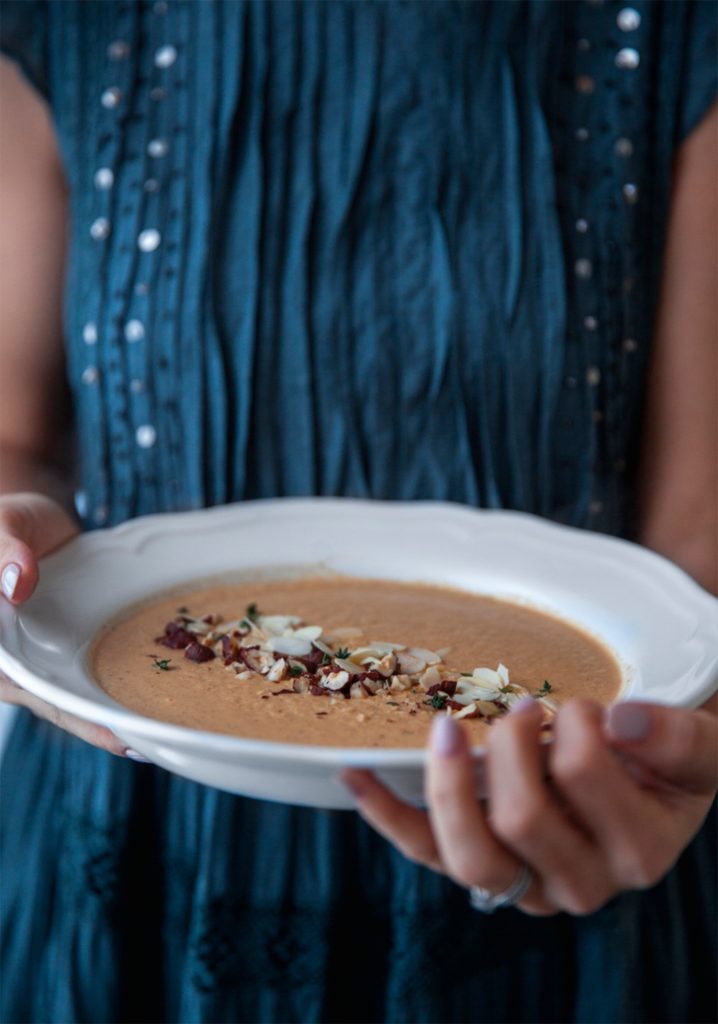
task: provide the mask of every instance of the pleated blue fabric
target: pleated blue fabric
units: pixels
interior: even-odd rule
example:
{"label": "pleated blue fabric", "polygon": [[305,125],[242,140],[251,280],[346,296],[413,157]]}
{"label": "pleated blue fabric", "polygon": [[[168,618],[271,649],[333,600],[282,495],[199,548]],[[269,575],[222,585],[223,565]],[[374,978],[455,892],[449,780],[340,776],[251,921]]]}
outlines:
{"label": "pleated blue fabric", "polygon": [[[715,11],[707,2],[495,2],[96,2],[4,3],[2,45],[50,104],[72,201],[63,334],[78,437],[78,510],[88,530],[137,516],[259,497],[314,494],[451,501],[525,510],[567,523],[632,538],[636,531],[633,488],[644,390],[675,152],[716,96]],[[21,713],[2,762],[2,1019],[6,1021],[396,1021],[707,1021],[715,1019],[714,826],[712,820],[665,881],[649,893],[627,894],[589,918],[530,919],[512,910],[487,918],[469,909],[463,890],[402,858],[353,814],[321,812],[241,799],[99,752]]]}

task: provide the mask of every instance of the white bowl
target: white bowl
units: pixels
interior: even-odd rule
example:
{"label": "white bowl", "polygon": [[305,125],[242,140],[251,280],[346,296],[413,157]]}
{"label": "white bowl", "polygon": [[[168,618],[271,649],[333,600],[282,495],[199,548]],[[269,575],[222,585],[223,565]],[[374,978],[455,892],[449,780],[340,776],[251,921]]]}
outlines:
{"label": "white bowl", "polygon": [[514,512],[484,511],[442,502],[389,502],[334,498],[302,498],[254,501],[194,512],[140,517],[116,528],[85,534],[42,562],[40,583],[31,601],[17,609],[0,599],[0,669],[32,693],[66,711],[109,727],[125,742],[158,765],[196,781],[244,795],[324,808],[349,808],[353,801],[336,776],[345,765],[372,768],[396,793],[413,802],[421,800],[424,749],[331,748],[252,740],[191,729],[142,716],[116,703],[95,684],[87,666],[87,652],[97,631],[127,607],[156,593],[231,574],[333,571],[356,576],[442,583],[474,592],[528,601],[583,626],[604,640],[618,656],[625,670],[621,696],[692,707],[706,701],[718,684],[718,602],[674,565],[636,545]]}

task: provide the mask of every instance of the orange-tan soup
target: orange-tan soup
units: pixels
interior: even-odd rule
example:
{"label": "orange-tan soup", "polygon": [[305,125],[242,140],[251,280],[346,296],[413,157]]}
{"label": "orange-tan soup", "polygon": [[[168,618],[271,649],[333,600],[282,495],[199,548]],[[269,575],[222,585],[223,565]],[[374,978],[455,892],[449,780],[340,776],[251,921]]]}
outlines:
{"label": "orange-tan soup", "polygon": [[[505,709],[498,694],[496,717],[485,700],[468,712],[474,668],[505,666],[500,694],[536,696],[553,708],[579,695],[608,705],[618,694],[622,679],[620,664],[610,650],[596,638],[558,618],[522,604],[423,583],[399,583],[337,576],[222,584],[160,598],[108,627],[97,639],[91,653],[93,672],[101,687],[119,703],[149,717],[198,729],[264,740],[343,747],[415,747],[425,745],[432,718],[443,709],[460,717],[477,744]],[[310,642],[313,660],[305,662],[279,652],[268,656],[278,680],[254,670],[241,660],[261,655],[256,632],[268,616],[296,616],[286,634],[310,626],[320,627],[324,654]],[[191,661],[189,648],[167,647],[166,624],[181,628],[212,614],[214,634],[222,634],[222,622],[237,623],[250,609],[251,615],[223,641],[215,640],[210,660]],[[370,649],[373,641],[397,648],[387,654],[384,647],[363,665],[364,687],[347,671],[348,683],[335,690],[324,689],[329,678],[337,688],[344,678],[332,656]],[[433,683],[438,674],[470,692],[461,705],[458,691],[447,697],[451,685]],[[211,649],[200,634],[195,638],[202,648]],[[430,665],[432,652],[441,662]],[[320,655],[323,662],[312,671]]]}

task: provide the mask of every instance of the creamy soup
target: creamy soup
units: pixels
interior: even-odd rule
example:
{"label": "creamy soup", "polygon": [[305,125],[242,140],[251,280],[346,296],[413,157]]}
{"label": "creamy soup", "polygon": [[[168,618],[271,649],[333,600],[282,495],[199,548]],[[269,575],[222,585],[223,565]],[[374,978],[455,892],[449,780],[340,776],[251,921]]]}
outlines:
{"label": "creamy soup", "polygon": [[150,717],[195,728],[263,740],[336,746],[423,747],[433,717],[444,710],[462,719],[474,742],[481,743],[492,723],[516,701],[531,694],[545,707],[547,723],[559,705],[578,695],[608,704],[617,696],[623,675],[615,657],[599,640],[559,619],[524,605],[444,587],[342,577],[238,582],[185,592],[151,602],[104,630],[91,652],[94,675],[105,691],[121,704]]}

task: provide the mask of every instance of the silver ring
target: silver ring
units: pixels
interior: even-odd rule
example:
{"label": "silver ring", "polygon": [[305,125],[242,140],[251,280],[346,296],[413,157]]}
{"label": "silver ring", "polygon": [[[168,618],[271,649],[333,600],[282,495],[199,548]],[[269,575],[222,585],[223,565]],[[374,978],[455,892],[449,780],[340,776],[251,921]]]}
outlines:
{"label": "silver ring", "polygon": [[499,908],[514,906],[522,900],[530,888],[533,881],[533,875],[528,865],[524,863],[520,868],[518,875],[509,888],[499,893],[492,893],[487,889],[477,886],[472,886],[469,890],[471,907],[485,913],[492,913]]}

